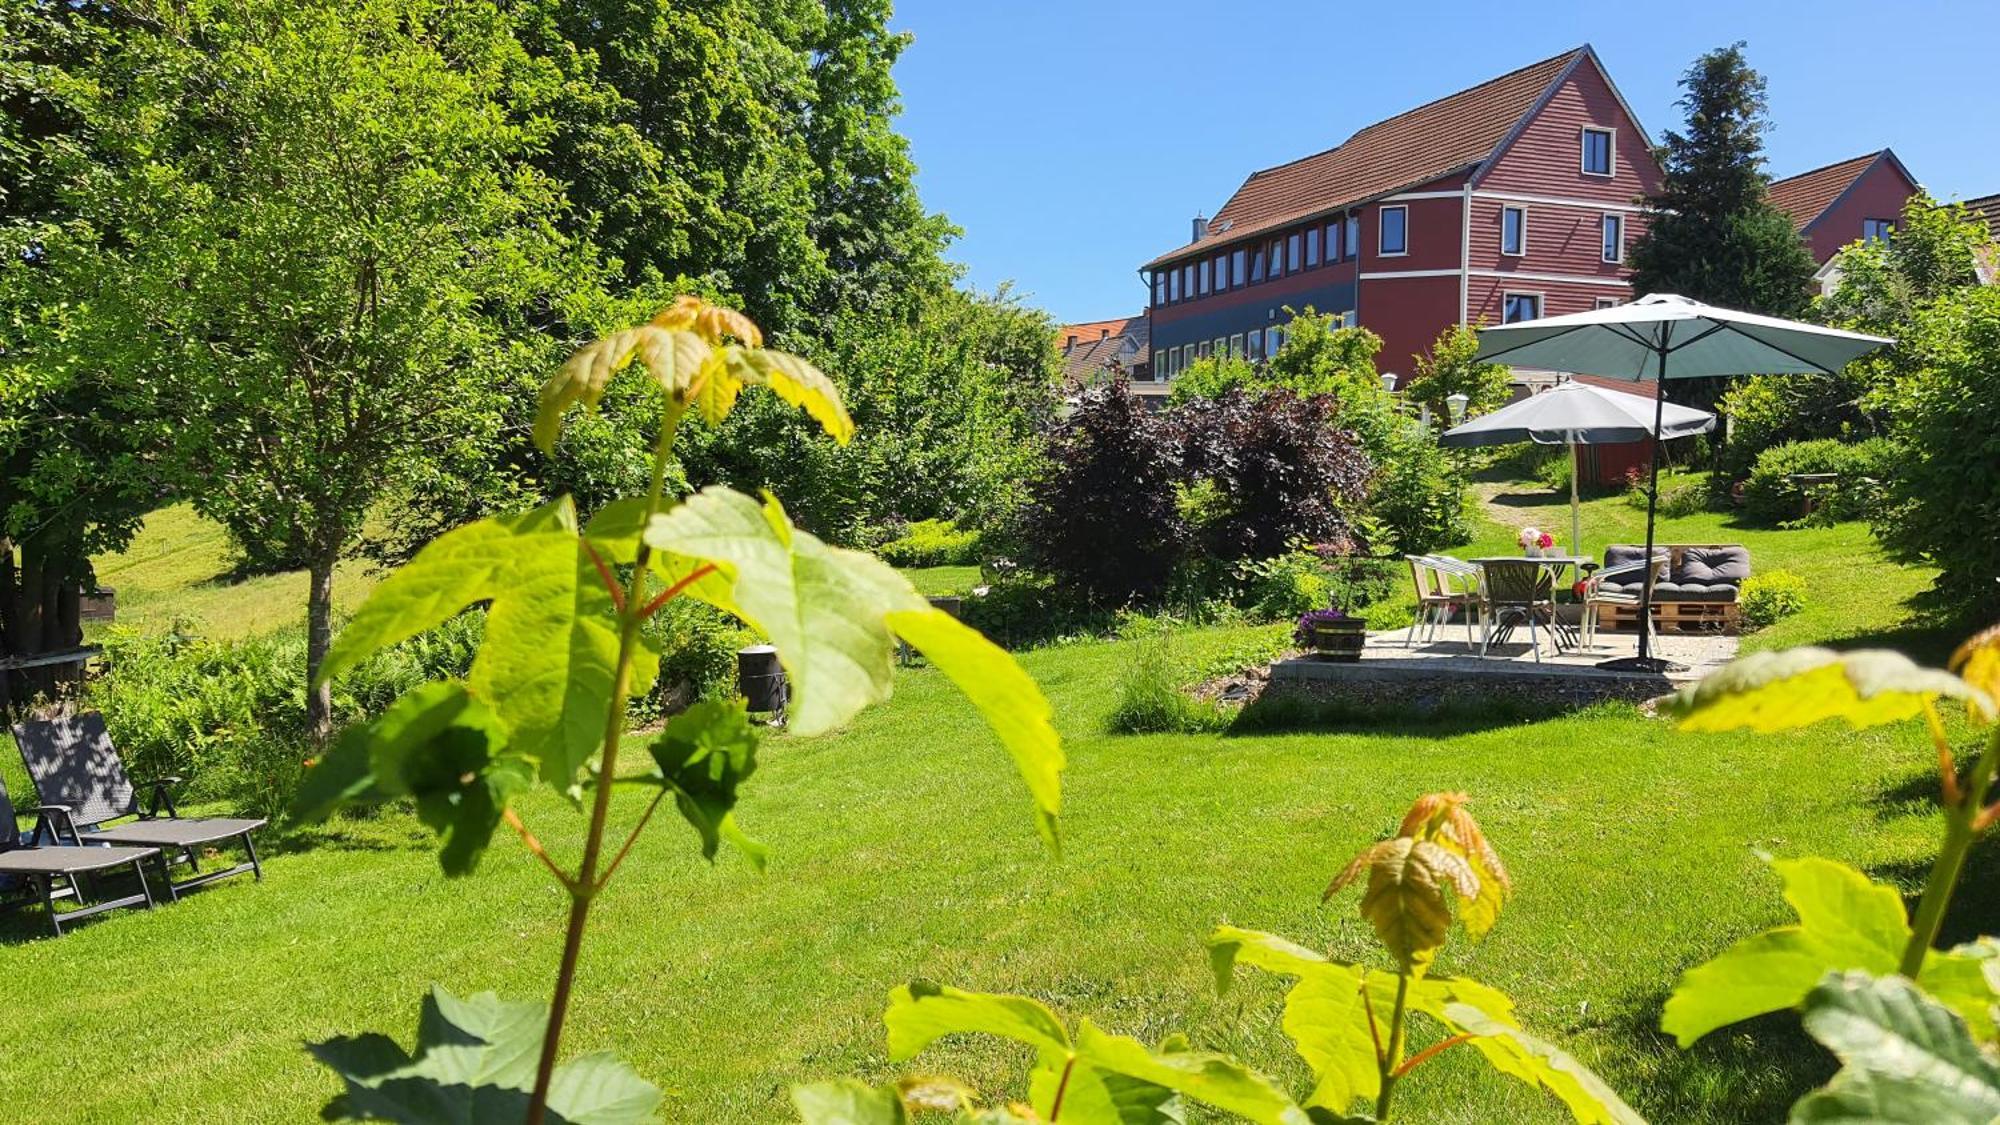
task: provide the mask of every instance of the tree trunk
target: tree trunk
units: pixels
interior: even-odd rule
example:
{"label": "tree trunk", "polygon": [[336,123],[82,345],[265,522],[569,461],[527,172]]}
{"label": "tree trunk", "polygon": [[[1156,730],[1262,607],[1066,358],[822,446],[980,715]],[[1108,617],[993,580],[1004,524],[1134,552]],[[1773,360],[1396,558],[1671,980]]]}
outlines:
{"label": "tree trunk", "polygon": [[[17,567],[13,557],[14,544],[0,537],[0,655],[32,656],[82,645],[79,573],[87,571],[87,561],[72,557],[65,544],[37,535],[18,543],[20,559]],[[82,666],[53,665],[14,673],[1,673],[12,677],[6,696],[15,700],[28,700],[38,695],[53,694],[59,684],[78,678]]]}
{"label": "tree trunk", "polygon": [[[309,685],[315,680],[331,644],[332,634],[331,620],[334,571],[338,556],[337,550],[317,549],[314,553],[309,568],[307,672]],[[320,683],[310,687],[307,702],[307,722],[310,735],[316,745],[324,746],[332,732],[331,693],[330,683]]]}

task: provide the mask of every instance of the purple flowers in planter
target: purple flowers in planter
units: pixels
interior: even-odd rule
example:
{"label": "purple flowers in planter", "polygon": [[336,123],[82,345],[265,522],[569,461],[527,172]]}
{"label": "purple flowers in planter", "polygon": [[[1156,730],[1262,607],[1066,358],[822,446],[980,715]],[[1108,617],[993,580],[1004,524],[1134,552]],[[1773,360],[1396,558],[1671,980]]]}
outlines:
{"label": "purple flowers in planter", "polygon": [[1336,606],[1321,610],[1311,610],[1302,615],[1298,620],[1294,636],[1295,643],[1302,646],[1313,645],[1316,631],[1321,625],[1329,625],[1349,620],[1343,610]]}

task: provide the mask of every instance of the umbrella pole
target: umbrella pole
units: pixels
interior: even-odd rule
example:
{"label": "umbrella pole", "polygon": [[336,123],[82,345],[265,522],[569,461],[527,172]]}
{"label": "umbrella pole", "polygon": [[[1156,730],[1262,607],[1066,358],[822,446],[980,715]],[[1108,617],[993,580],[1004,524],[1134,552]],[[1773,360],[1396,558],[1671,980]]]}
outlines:
{"label": "umbrella pole", "polygon": [[1580,506],[1578,490],[1578,477],[1580,470],[1580,463],[1577,445],[1572,434],[1569,446],[1571,465],[1571,476],[1572,556],[1581,557],[1580,528]]}
{"label": "umbrella pole", "polygon": [[1658,349],[1655,414],[1651,443],[1650,471],[1646,539],[1643,558],[1645,565],[1639,616],[1638,660],[1643,666],[1651,661],[1650,641],[1652,636],[1650,613],[1656,573],[1652,563],[1654,545],[1660,459],[1660,429],[1663,421],[1664,391],[1666,379],[1667,347],[1663,339]]}

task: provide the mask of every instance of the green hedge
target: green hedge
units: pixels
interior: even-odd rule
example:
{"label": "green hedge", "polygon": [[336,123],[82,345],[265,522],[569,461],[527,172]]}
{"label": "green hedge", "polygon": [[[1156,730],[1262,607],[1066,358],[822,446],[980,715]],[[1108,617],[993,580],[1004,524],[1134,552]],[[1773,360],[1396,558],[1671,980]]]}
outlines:
{"label": "green hedge", "polygon": [[898,567],[919,567],[953,565],[974,565],[980,562],[981,536],[977,530],[959,528],[954,521],[937,519],[917,521],[909,524],[904,534],[883,544],[878,553],[884,560]]}
{"label": "green hedge", "polygon": [[1750,520],[1774,526],[1799,518],[1804,503],[1801,487],[1789,479],[1793,475],[1832,473],[1840,476],[1837,484],[1815,488],[1816,518],[1831,521],[1867,518],[1872,513],[1880,491],[1878,483],[1887,479],[1894,467],[1898,447],[1887,439],[1876,438],[1856,443],[1822,439],[1782,444],[1767,449],[1760,454],[1745,484],[1742,497],[1745,514]]}

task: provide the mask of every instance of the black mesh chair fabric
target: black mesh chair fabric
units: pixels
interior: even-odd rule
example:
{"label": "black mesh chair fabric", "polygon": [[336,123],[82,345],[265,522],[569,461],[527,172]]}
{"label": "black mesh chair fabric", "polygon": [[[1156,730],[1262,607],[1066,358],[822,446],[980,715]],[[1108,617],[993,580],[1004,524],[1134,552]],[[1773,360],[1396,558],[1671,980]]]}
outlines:
{"label": "black mesh chair fabric", "polygon": [[68,806],[78,827],[91,826],[139,812],[134,789],[112,744],[100,713],[92,712],[53,719],[23,722],[12,727],[17,744],[42,804]]}

